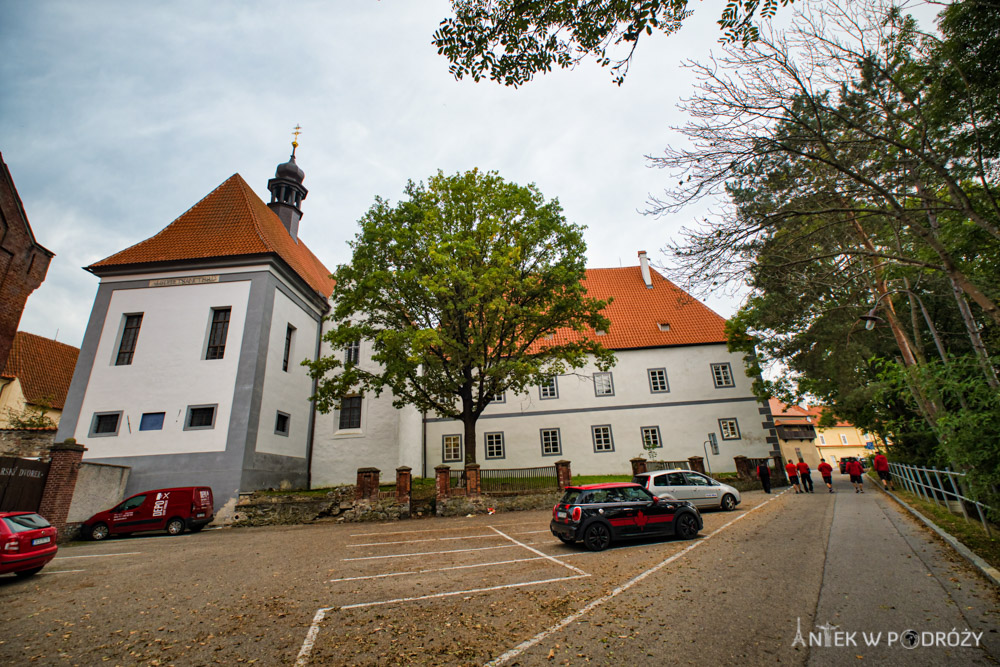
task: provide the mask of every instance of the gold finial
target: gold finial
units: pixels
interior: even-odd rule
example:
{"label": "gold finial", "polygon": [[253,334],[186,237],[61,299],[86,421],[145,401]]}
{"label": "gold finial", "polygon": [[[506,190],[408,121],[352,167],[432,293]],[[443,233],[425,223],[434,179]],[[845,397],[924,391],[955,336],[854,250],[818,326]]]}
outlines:
{"label": "gold finial", "polygon": [[294,138],[292,144],[294,150],[299,145],[297,141],[298,136],[301,134],[301,127],[298,123],[294,129],[292,134]]}

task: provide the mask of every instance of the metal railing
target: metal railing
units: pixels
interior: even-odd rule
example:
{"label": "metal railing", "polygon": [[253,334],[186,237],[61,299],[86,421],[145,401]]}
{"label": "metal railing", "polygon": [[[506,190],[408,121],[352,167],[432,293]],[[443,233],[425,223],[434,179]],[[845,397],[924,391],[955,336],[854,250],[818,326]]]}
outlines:
{"label": "metal railing", "polygon": [[691,466],[687,460],[679,461],[666,461],[650,460],[646,462],[646,468],[649,472],[674,469],[682,469],[689,470]]}
{"label": "metal railing", "polygon": [[558,490],[558,484],[556,466],[546,466],[533,468],[511,469],[480,469],[480,476],[481,489],[484,494],[499,495],[515,495],[525,493],[531,493],[546,490]]}
{"label": "metal railing", "polygon": [[965,495],[964,472],[951,471],[947,466],[944,470],[896,463],[889,463],[890,472],[894,480],[911,493],[940,505],[957,514],[952,504],[957,505],[962,515],[969,521],[969,515],[966,503],[974,505],[987,536],[993,537],[984,510],[989,511],[991,508]]}

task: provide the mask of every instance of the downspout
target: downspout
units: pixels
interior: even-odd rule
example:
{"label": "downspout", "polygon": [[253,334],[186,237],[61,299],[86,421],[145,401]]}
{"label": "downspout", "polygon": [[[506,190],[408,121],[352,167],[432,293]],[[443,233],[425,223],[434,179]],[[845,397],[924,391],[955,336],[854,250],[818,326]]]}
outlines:
{"label": "downspout", "polygon": [[[309,436],[307,440],[307,450],[306,454],[307,468],[307,482],[306,486],[307,490],[311,489],[311,473],[313,458],[313,450],[315,435],[316,414],[315,399],[311,401],[309,432]],[[318,361],[321,350],[323,315],[320,315],[317,330],[317,336],[313,359]],[[318,379],[313,378],[312,385],[312,395],[315,396],[318,388]]]}

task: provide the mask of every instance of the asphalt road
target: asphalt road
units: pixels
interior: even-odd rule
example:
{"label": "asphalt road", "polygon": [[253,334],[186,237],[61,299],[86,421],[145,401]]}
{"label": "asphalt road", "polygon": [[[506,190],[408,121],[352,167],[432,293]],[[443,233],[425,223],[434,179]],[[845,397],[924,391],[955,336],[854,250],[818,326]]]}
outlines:
{"label": "asphalt road", "polygon": [[[208,530],[196,535],[127,538],[65,547],[41,575],[27,581],[0,576],[0,664],[156,665],[257,664],[267,665],[504,664],[857,664],[994,664],[1000,653],[998,592],[948,549],[875,490],[856,495],[838,478],[838,493],[770,496],[750,492],[735,513],[705,512],[705,530],[693,541],[656,540],[627,543],[598,554],[560,544],[548,532],[548,511],[380,524],[323,524],[295,527]],[[935,642],[940,631],[946,644],[953,628],[961,644],[966,630],[981,634],[977,646],[888,646],[889,634],[913,630]],[[866,646],[862,633],[883,633],[877,646]]]}

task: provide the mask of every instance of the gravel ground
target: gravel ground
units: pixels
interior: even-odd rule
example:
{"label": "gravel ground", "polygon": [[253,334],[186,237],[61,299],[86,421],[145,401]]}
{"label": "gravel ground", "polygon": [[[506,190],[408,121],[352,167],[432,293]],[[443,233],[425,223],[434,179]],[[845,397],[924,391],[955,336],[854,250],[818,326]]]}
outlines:
{"label": "gravel ground", "polygon": [[[688,542],[668,540],[630,542],[598,554],[560,544],[548,532],[549,511],[375,524],[320,524],[308,526],[210,530],[194,535],[125,538],[66,546],[42,574],[28,581],[0,576],[0,664],[128,665],[295,664],[357,665],[425,664],[472,665],[499,659],[498,664],[685,664],[690,663],[807,664],[810,650],[791,647],[798,618],[806,632],[819,622],[817,607],[825,588],[827,550],[839,495],[770,496],[751,491],[735,513],[707,512],[700,539]],[[927,552],[945,583],[939,592],[996,626],[996,593],[960,563]],[[556,626],[589,605],[595,606],[560,629]],[[948,592],[959,587],[964,598]]]}

